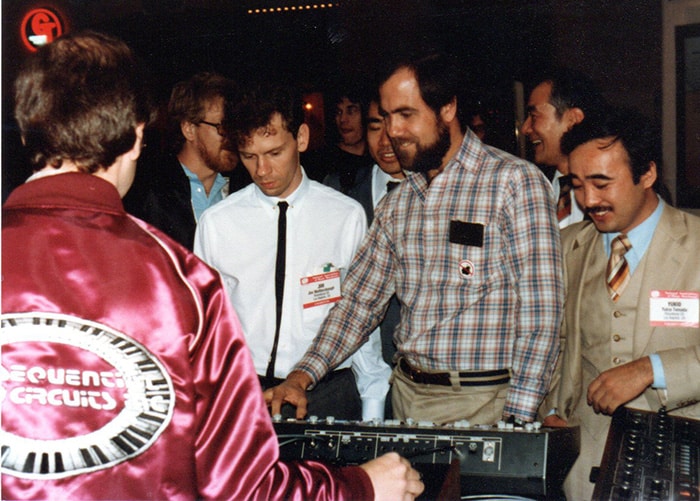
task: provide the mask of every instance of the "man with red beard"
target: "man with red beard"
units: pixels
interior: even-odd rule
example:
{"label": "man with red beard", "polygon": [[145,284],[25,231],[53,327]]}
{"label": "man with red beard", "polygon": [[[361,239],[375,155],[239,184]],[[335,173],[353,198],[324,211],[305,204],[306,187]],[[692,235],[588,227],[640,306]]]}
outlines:
{"label": "man with red beard", "polygon": [[192,251],[196,224],[204,210],[225,198],[229,192],[229,178],[221,174],[231,173],[238,163],[237,154],[228,146],[222,126],[225,98],[233,93],[233,82],[220,75],[206,72],[197,74],[188,80],[177,83],[173,89],[168,106],[169,126],[174,154],[153,156],[148,153],[157,148],[146,149],[145,160],[140,162],[134,185],[123,201],[127,211],[157,227]]}
{"label": "man with red beard", "polygon": [[558,337],[563,297],[559,233],[547,179],[536,166],[484,144],[470,131],[463,132],[457,117],[457,95],[463,81],[447,57],[432,55],[394,63],[380,81],[380,105],[389,138],[407,177],[376,210],[374,223],[351,265],[345,283],[345,295],[328,316],[312,346],[284,383],[264,394],[276,413],[284,400],[296,405],[299,418],[306,413],[306,389],[361,345],[382,319],[389,300],[395,293],[401,305],[401,320],[393,336],[398,348],[393,376],[392,402],[396,418],[448,423],[468,418],[471,422],[492,424],[501,419],[532,421],[547,389],[559,348]]}

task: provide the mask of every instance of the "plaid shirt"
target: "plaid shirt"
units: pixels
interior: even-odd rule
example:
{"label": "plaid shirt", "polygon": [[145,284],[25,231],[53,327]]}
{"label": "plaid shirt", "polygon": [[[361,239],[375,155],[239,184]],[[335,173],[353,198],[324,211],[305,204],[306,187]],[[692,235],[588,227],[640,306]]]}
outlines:
{"label": "plaid shirt", "polygon": [[[399,353],[416,366],[433,370],[481,370],[511,368],[513,377],[503,413],[531,421],[546,392],[559,349],[559,330],[564,297],[559,231],[549,182],[534,165],[481,143],[468,131],[458,153],[429,185],[422,174],[413,173],[379,204],[373,224],[350,267],[343,289],[344,299],[331,311],[309,351],[296,367],[317,380],[359,346],[381,320],[389,299],[395,292],[401,303],[401,321],[394,334]],[[478,239],[479,225],[483,225],[483,239]]]}

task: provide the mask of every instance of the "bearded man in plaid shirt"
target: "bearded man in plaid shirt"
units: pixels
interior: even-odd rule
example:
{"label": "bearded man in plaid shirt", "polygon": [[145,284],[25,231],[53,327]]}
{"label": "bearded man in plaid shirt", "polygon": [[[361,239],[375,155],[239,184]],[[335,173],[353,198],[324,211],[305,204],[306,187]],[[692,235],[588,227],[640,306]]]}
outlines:
{"label": "bearded man in plaid shirt", "polygon": [[348,272],[343,289],[344,296],[328,316],[310,349],[283,383],[265,393],[274,414],[284,401],[296,405],[299,419],[306,414],[306,390],[364,343],[382,319],[390,298],[395,293],[401,304],[401,320],[393,335],[398,349],[395,357],[396,367],[392,376],[394,417],[445,423],[466,419],[473,423],[491,424],[501,419],[531,422],[548,388],[559,350],[559,329],[564,295],[558,226],[548,180],[535,165],[484,144],[459,123],[457,95],[463,82],[447,55],[433,54],[394,63],[379,81],[381,109],[387,132],[408,179],[383,199],[376,210],[375,219]]}

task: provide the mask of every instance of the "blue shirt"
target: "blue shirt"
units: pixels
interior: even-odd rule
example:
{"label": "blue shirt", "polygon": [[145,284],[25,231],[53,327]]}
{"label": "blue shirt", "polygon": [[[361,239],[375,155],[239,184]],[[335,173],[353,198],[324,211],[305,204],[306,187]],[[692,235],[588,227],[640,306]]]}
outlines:
{"label": "blue shirt", "polygon": [[189,180],[192,206],[196,221],[198,221],[205,210],[223,199],[226,195],[224,188],[227,187],[228,180],[218,172],[208,196],[203,185],[196,174],[189,170],[185,165],[181,163],[182,168]]}
{"label": "blue shirt", "polygon": [[[630,231],[627,236],[632,246],[630,250],[625,253],[625,258],[629,267],[630,275],[635,271],[650,244],[657,225],[663,211],[664,203],[659,197],[659,203],[653,213],[644,221],[639,225]],[[620,233],[603,233],[603,241],[607,257],[610,257],[611,247],[611,243]]]}

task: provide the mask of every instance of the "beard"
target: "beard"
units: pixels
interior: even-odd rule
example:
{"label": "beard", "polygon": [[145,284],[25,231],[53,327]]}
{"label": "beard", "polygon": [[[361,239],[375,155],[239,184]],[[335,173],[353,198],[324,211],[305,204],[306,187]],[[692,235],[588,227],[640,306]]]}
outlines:
{"label": "beard", "polygon": [[450,147],[450,134],[448,128],[444,123],[440,122],[438,125],[438,139],[433,143],[426,146],[421,145],[418,141],[413,141],[416,145],[416,151],[414,155],[400,147],[405,140],[398,138],[391,138],[392,145],[402,169],[414,172],[421,172],[425,173],[431,170],[440,168],[443,160]]}
{"label": "beard", "polygon": [[198,150],[199,154],[206,166],[214,172],[225,173],[232,171],[237,166],[237,157],[235,153],[223,148],[219,150],[219,153],[215,155],[211,154],[203,144],[198,144]]}

